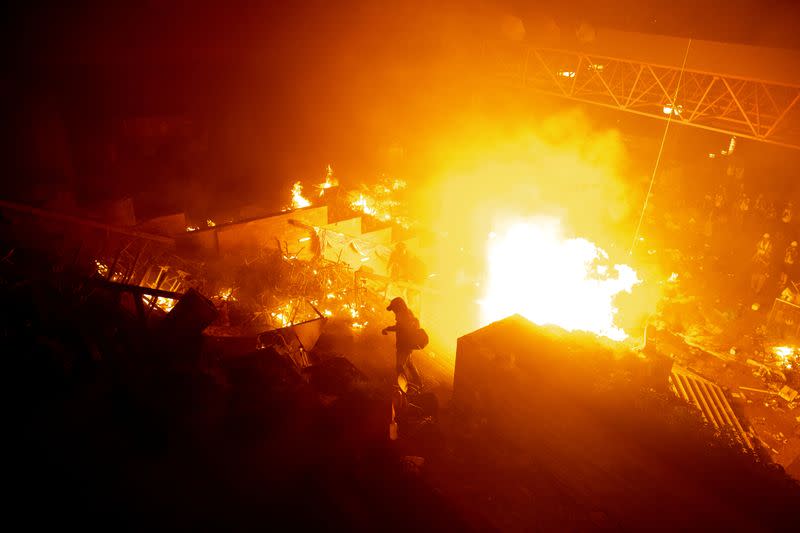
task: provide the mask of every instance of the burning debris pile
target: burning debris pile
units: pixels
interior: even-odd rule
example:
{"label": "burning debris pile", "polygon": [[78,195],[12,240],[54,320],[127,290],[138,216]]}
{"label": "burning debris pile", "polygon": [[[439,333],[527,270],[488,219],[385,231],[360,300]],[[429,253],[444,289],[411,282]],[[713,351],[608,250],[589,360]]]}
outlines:
{"label": "burning debris pile", "polygon": [[787,370],[797,370],[800,366],[800,348],[789,346],[777,346],[772,348],[772,351],[775,356],[775,362],[781,367]]}
{"label": "burning debris pile", "polygon": [[232,287],[219,289],[216,299],[225,308],[224,319],[214,331],[220,332],[227,328],[238,331],[261,331],[281,328],[321,318],[329,319],[347,323],[353,330],[357,331],[366,327],[377,310],[382,309],[383,296],[378,293],[364,280],[360,280],[350,265],[322,260],[313,262],[285,256],[276,251],[265,255],[257,262],[239,268]]}
{"label": "burning debris pile", "polygon": [[[219,315],[207,331],[208,335],[256,339],[262,333],[317,320],[330,320],[345,324],[355,334],[377,323],[377,314],[384,311],[386,300],[394,296],[390,277],[391,229],[387,228],[363,234],[361,220],[358,216],[329,224],[326,203],[339,184],[329,165],[324,182],[314,186],[317,192],[305,198],[301,182],[294,183],[291,193],[291,204],[279,215],[270,215],[241,222],[231,221],[221,224],[207,218],[204,228],[190,224],[184,233],[162,238],[143,233],[136,238],[126,235],[79,235],[76,243],[79,253],[72,258],[73,265],[90,264],[88,273],[95,280],[133,293],[135,300],[128,306],[145,317],[169,315],[186,292],[193,289],[209,297]],[[397,222],[387,219],[382,210],[396,207],[400,203],[389,198],[390,193],[405,187],[404,183],[397,181],[389,186],[382,184],[375,187],[377,202],[374,209],[384,227]],[[365,211],[354,205],[350,216],[372,213],[372,207]],[[365,186],[362,196],[366,206],[373,202]]]}
{"label": "burning debris pile", "polygon": [[[446,435],[432,419],[440,415],[433,394],[394,402],[391,392],[347,360],[316,346],[323,322],[337,322],[350,338],[368,339],[389,294],[391,243],[374,244],[387,233],[356,238],[330,228],[322,207],[312,206],[259,220],[183,232],[176,244],[143,236],[91,241],[62,255],[56,269],[46,256],[29,260],[22,251],[0,264],[0,290],[12,305],[4,307],[8,353],[33,354],[22,364],[19,396],[32,400],[23,416],[37,421],[24,432],[27,447],[48,452],[41,472],[24,464],[34,487],[72,496],[73,483],[110,496],[110,509],[134,509],[143,522],[198,527],[263,519],[264,512],[296,518],[307,505],[309,486],[325,512],[324,523],[355,529],[366,522],[341,510],[342,497],[390,510],[401,500],[422,509],[426,527],[449,529],[460,522],[453,510],[472,506],[461,481],[471,477],[476,456],[503,465],[500,472],[486,471],[476,501],[490,502],[520,490],[537,495],[536,515],[557,508],[556,521],[585,512],[586,502],[549,499],[563,487],[541,479],[563,479],[571,475],[570,491],[586,484],[570,465],[613,465],[620,492],[604,509],[624,517],[629,493],[651,494],[636,512],[636,519],[649,520],[648,508],[666,508],[660,484],[674,478],[654,476],[644,490],[626,475],[633,450],[656,448],[656,456],[683,467],[707,459],[716,472],[747,472],[755,490],[778,493],[775,516],[781,518],[791,495],[780,484],[727,449],[708,451],[706,433],[687,441],[682,423],[687,409],[628,389],[628,372],[647,379],[645,365],[638,358],[623,368],[593,348],[574,352],[568,365],[562,365],[564,343],[551,344],[552,371],[536,372],[537,357],[516,357],[532,349],[514,330],[486,344],[497,352],[474,377],[492,385],[458,390],[499,413],[496,418],[453,416],[459,435]],[[535,411],[554,431],[530,440],[534,447],[505,447],[496,429],[526,432],[535,426],[526,413]],[[415,513],[387,518],[381,511],[368,513],[370,530],[391,519],[405,529],[420,528]],[[594,254],[581,255],[581,280],[607,279],[597,268],[603,254],[592,248]],[[400,405],[400,441],[389,442],[391,409]],[[619,398],[602,389],[597,374],[612,375]],[[53,489],[51,465],[73,468]],[[643,428],[649,430],[628,450],[618,444]],[[717,484],[698,479],[692,486],[717,496]],[[502,514],[492,507],[483,523],[499,527]],[[173,501],[175,489],[186,495],[163,517],[163,502]],[[513,392],[525,409],[509,411],[505,395]],[[308,251],[313,234],[320,239],[318,254]],[[640,471],[649,471],[653,464],[639,455]],[[633,404],[636,426],[622,415]],[[588,422],[565,414],[593,413]],[[590,481],[600,488],[608,480],[601,475]],[[584,401],[592,410],[566,408]],[[276,488],[264,496],[265,478]],[[142,483],[153,489],[131,495]],[[376,344],[364,344],[374,359]],[[676,415],[665,428],[661,417]],[[508,483],[507,472],[515,472],[515,483]],[[287,511],[284,501],[299,502]],[[541,401],[523,401],[531,393]],[[480,358],[494,352],[478,349]]]}
{"label": "burning debris pile", "polygon": [[480,304],[484,323],[488,324],[517,312],[538,324],[557,324],[569,330],[591,331],[614,340],[624,340],[628,335],[615,324],[616,309],[614,305],[614,297],[621,292],[630,292],[634,285],[640,282],[634,270],[627,265],[608,265],[607,254],[585,239],[564,239],[557,221],[550,219],[514,224],[503,235],[489,234],[488,284],[485,297]]}
{"label": "burning debris pile", "polygon": [[[342,195],[344,206],[353,212],[370,218],[379,223],[395,225],[406,230],[414,228],[416,224],[410,217],[401,198],[407,187],[407,183],[403,180],[384,176],[374,184],[370,185],[362,183],[358,188],[347,191]],[[316,195],[304,195],[304,187],[301,181],[294,182],[291,191],[291,202],[283,211],[288,211],[312,206],[319,202],[329,202],[334,194],[340,187],[340,181],[334,176],[332,167],[327,165],[325,181],[311,186],[317,191]]]}
{"label": "burning debris pile", "polygon": [[[217,311],[192,288],[175,295],[179,302],[167,313],[156,305],[144,322],[130,309],[142,306],[143,290],[156,297],[157,290],[124,283],[126,269],[108,266],[96,273],[70,264],[54,270],[45,255],[16,247],[11,254],[4,245],[0,273],[3,334],[0,340],[11,377],[8,392],[15,401],[8,438],[16,461],[10,473],[27,515],[29,502],[46,503],[55,512],[32,520],[43,525],[53,516],[77,516],[85,526],[117,524],[122,528],[203,528],[213,524],[238,531],[262,520],[265,512],[273,519],[296,519],[302,508],[310,495],[325,518],[304,517],[304,524],[322,528],[333,523],[349,529],[365,524],[362,517],[348,515],[337,504],[344,491],[358,498],[366,482],[377,508],[390,509],[401,497],[434,516],[443,516],[441,498],[417,478],[404,478],[401,459],[388,447],[389,394],[344,359],[314,352],[315,364],[304,371],[275,343],[233,356],[200,332]],[[246,297],[227,287],[212,297],[216,305],[232,305]],[[421,525],[411,517],[392,517],[393,523],[417,530]],[[442,521],[426,519],[442,529],[458,520],[454,515]],[[413,486],[413,495],[402,494],[400,487]],[[182,289],[167,279],[161,287]],[[376,529],[389,518],[382,517],[370,526]],[[90,512],[84,503],[87,497],[93,502]],[[299,483],[298,479],[314,479],[313,483]]]}
{"label": "burning debris pile", "polygon": [[377,185],[370,187],[363,184],[359,190],[348,193],[349,206],[353,209],[382,222],[392,222],[406,229],[413,227],[414,223],[408,216],[403,214],[402,203],[396,199],[397,193],[406,189],[407,185],[403,180],[383,178]]}

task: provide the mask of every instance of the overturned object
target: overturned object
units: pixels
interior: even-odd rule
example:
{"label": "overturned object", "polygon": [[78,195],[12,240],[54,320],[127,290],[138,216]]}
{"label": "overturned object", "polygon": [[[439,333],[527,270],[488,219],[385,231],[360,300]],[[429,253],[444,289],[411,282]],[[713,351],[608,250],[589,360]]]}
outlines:
{"label": "overturned object", "polygon": [[193,289],[189,289],[180,299],[173,309],[167,314],[161,325],[163,331],[180,336],[198,335],[216,319],[218,313],[212,301]]}
{"label": "overturned object", "polygon": [[313,349],[321,334],[327,319],[321,317],[312,320],[273,330],[268,331],[258,335],[258,345],[259,349],[272,348],[290,357],[299,369],[303,369],[311,365],[308,355]]}

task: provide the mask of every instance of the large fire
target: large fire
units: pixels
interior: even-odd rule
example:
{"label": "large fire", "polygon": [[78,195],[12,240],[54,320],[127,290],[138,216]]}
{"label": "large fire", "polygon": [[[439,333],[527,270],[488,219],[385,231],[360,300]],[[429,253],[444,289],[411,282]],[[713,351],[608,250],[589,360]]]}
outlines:
{"label": "large fire", "polygon": [[538,324],[554,324],[571,331],[576,330],[588,331],[616,340],[624,340],[628,335],[614,323],[616,312],[614,297],[622,291],[630,292],[633,286],[639,282],[636,272],[627,265],[608,265],[608,255],[591,242],[580,238],[564,238],[559,223],[552,219],[516,223],[500,235],[490,234],[488,246],[488,277],[484,297],[481,303],[481,319],[487,323],[518,313]]}
{"label": "large fire", "polygon": [[789,370],[800,365],[800,348],[789,346],[777,346],[772,348],[773,353],[776,357],[776,364],[784,368]]}
{"label": "large fire", "polygon": [[291,209],[297,209],[307,207],[311,205],[311,202],[303,196],[303,187],[300,181],[294,183],[292,190],[292,196]]}

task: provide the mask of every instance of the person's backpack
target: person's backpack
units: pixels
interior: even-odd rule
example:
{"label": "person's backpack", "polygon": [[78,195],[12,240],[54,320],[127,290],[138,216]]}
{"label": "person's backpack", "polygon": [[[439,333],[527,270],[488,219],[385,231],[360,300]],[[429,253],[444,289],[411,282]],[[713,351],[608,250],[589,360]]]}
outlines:
{"label": "person's backpack", "polygon": [[422,349],[426,347],[429,342],[429,338],[425,330],[421,328],[417,328],[414,335],[414,349]]}

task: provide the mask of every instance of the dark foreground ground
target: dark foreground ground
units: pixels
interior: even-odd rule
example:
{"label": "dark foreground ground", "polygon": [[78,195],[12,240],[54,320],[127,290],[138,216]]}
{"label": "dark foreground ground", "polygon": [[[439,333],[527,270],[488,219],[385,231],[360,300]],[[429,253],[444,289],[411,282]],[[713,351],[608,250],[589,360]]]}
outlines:
{"label": "dark foreground ground", "polygon": [[300,373],[288,359],[268,349],[232,359],[199,337],[164,329],[155,320],[143,325],[127,314],[110,293],[84,283],[80,273],[20,270],[3,278],[2,349],[6,363],[6,428],[10,519],[27,529],[60,528],[91,530],[460,530],[631,530],[702,529],[789,530],[800,521],[800,488],[781,471],[708,432],[694,413],[668,396],[630,381],[630,374],[604,355],[590,365],[567,356],[554,373],[538,373],[533,389],[518,371],[496,377],[508,380],[507,393],[493,399],[492,412],[502,416],[479,417],[452,409],[447,402],[447,378],[441,364],[423,363],[442,402],[429,395],[414,399],[422,408],[401,418],[399,441],[388,440],[393,392],[391,340],[366,330],[359,338],[332,322],[320,340],[311,369]]}

